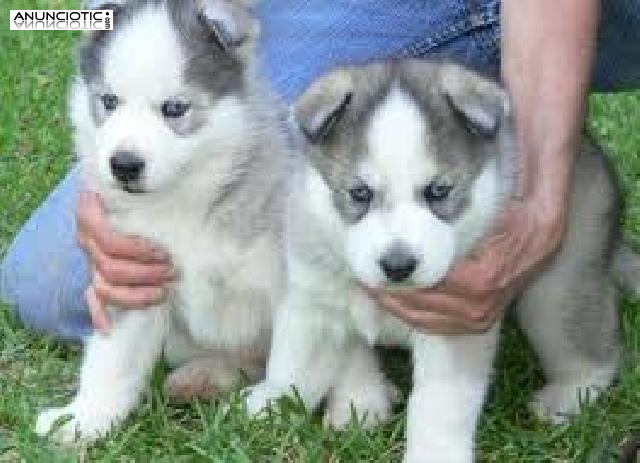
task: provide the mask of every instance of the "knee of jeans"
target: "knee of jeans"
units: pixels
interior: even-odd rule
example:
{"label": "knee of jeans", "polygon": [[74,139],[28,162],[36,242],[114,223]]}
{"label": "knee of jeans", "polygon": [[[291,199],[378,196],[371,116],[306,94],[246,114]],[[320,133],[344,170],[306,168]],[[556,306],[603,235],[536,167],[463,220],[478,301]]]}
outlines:
{"label": "knee of jeans", "polygon": [[0,267],[0,298],[11,305],[27,326],[59,336],[76,339],[84,335],[89,328],[89,320],[83,294],[89,279],[88,265],[84,254],[77,244],[75,236],[75,207],[79,182],[77,170],[73,170],[34,213],[15,238]]}
{"label": "knee of jeans", "polygon": [[78,340],[87,335],[91,328],[89,315],[84,296],[84,289],[88,284],[88,274],[83,255],[61,255],[35,256],[31,259],[22,259],[18,248],[14,253],[8,254],[0,269],[0,276],[2,283],[0,290],[0,296],[15,312],[26,327],[62,338]]}

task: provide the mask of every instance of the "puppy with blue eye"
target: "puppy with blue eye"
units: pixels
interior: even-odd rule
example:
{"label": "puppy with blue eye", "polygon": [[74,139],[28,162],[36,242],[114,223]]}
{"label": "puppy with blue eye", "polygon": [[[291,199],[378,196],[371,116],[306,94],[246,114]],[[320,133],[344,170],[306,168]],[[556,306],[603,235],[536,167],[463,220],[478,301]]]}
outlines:
{"label": "puppy with blue eye", "polygon": [[[154,364],[161,355],[174,369],[164,387],[169,395],[182,399],[199,396],[210,397],[244,379],[255,381],[262,375],[270,341],[272,309],[280,297],[283,283],[282,232],[284,142],[276,120],[276,107],[254,70],[254,48],[258,32],[249,3],[238,0],[133,0],[113,3],[93,2],[93,7],[115,10],[114,30],[88,34],[80,48],[78,74],[71,92],[71,117],[74,125],[76,148],[86,187],[101,195],[111,223],[119,232],[142,236],[157,243],[169,252],[179,275],[164,304],[143,311],[110,307],[113,324],[109,333],[95,333],[87,340],[77,395],[68,406],[44,411],[37,420],[38,433],[51,433],[59,442],[91,441],[103,436],[137,405]],[[57,426],[63,416],[69,420]]]}
{"label": "puppy with blue eye", "polygon": [[[378,307],[365,291],[366,287],[393,291],[432,287],[440,283],[455,260],[467,256],[494,224],[515,183],[514,134],[509,97],[498,84],[454,64],[413,61],[400,61],[339,69],[319,78],[295,103],[294,117],[306,139],[305,167],[290,196],[287,239],[289,279],[286,298],[275,314],[273,341],[265,381],[250,389],[246,400],[250,413],[260,413],[272,400],[294,389],[308,407],[313,408],[326,398],[325,422],[343,427],[354,412],[367,423],[388,419],[393,398],[371,345],[404,345],[413,351],[413,386],[407,406],[406,463],[469,463],[473,462],[474,433],[490,380],[500,324],[481,334],[448,336],[418,332]],[[581,400],[594,399],[615,378],[619,353],[619,318],[612,276],[631,281],[639,259],[618,243],[618,194],[615,181],[602,153],[586,140],[576,162],[567,237],[561,250],[520,295],[515,312],[541,359],[548,381],[532,401],[535,410],[557,421],[578,410]]]}

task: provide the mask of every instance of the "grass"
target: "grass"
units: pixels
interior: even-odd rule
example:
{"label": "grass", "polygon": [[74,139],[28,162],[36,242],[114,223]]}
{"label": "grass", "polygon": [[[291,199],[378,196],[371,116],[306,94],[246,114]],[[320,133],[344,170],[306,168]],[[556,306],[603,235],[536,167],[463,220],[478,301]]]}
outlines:
{"label": "grass", "polygon": [[[37,409],[45,405],[65,403],[74,390],[80,350],[63,345],[24,330],[6,308],[0,308],[0,462],[64,462],[87,461],[108,462],[161,461],[262,462],[400,462],[404,427],[402,406],[390,424],[369,432],[354,425],[342,433],[323,429],[317,416],[306,414],[294,400],[284,405],[282,412],[261,423],[245,419],[232,395],[227,398],[233,405],[227,410],[210,403],[194,403],[178,407],[166,403],[159,391],[164,370],[159,367],[142,405],[122,429],[94,447],[62,450],[31,433]],[[9,8],[25,8],[25,1],[4,0],[0,15],[0,141],[0,255],[24,221],[64,174],[71,160],[70,134],[65,117],[65,94],[72,68],[70,52],[75,36],[65,32],[11,33],[6,29]],[[526,410],[526,402],[541,380],[539,369],[519,333],[513,328],[506,329],[495,382],[477,438],[482,462],[569,462],[602,463],[616,461],[618,445],[625,435],[640,433],[640,305],[628,300],[623,302],[626,355],[621,380],[597,405],[585,408],[584,413],[565,426],[553,427],[534,419]],[[638,245],[640,232],[640,92],[611,95],[596,95],[591,98],[589,128],[608,150],[621,177],[627,203],[624,227],[629,239]],[[392,354],[387,362],[395,377],[406,383],[409,365],[405,356]],[[61,8],[75,4],[66,0],[30,0],[28,8]]]}

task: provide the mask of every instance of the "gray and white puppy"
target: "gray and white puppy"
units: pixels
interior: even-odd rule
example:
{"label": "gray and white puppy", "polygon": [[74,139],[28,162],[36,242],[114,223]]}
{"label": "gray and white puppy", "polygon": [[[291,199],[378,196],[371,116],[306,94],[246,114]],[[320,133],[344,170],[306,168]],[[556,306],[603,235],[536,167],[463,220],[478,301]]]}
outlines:
{"label": "gray and white puppy", "polygon": [[[371,420],[388,418],[392,399],[370,345],[403,345],[412,349],[414,368],[413,388],[408,405],[406,462],[472,462],[474,433],[490,379],[500,324],[483,334],[448,336],[419,333],[379,308],[362,287],[393,289],[432,287],[441,281],[455,260],[467,255],[493,225],[513,187],[514,134],[509,98],[498,85],[454,64],[404,61],[339,69],[317,80],[295,105],[295,118],[309,141],[304,171],[290,194],[288,258],[290,284],[285,301],[276,313],[273,342],[265,381],[252,388],[247,398],[248,409],[255,414],[293,386],[306,405],[313,408],[328,396],[327,422],[343,426],[351,417],[350,402],[361,417]],[[549,382],[534,398],[535,409],[555,418],[579,410],[579,399],[589,388],[592,399],[613,380],[617,370],[620,347],[616,291],[609,271],[614,256],[627,256],[621,260],[623,274],[638,258],[618,248],[618,191],[602,153],[586,142],[576,162],[567,238],[560,251],[519,297],[517,314],[541,360]]]}
{"label": "gray and white puppy", "polygon": [[145,311],[110,309],[114,326],[108,334],[95,333],[87,340],[78,393],[70,405],[41,413],[36,428],[41,435],[51,431],[57,419],[68,414],[72,418],[54,432],[54,438],[63,442],[98,439],[127,416],[136,405],[155,362],[161,354],[176,368],[166,383],[168,392],[177,396],[210,395],[235,383],[246,374],[252,382],[262,376],[269,345],[273,308],[281,294],[284,278],[282,232],[284,142],[277,120],[277,108],[254,71],[254,48],[259,30],[247,2],[222,0],[135,0],[113,4],[98,3],[92,6],[115,9],[114,30],[89,34],[80,49],[79,73],[71,91],[71,111],[81,168],[87,188],[101,194],[111,223],[121,232],[150,238],[169,252],[179,275],[166,303]]}

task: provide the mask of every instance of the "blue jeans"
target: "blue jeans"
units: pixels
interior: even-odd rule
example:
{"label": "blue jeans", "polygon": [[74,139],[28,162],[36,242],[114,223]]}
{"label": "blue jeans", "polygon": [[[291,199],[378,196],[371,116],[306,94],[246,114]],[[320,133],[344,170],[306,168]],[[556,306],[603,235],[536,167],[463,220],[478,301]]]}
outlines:
{"label": "blue jeans", "polygon": [[[265,72],[278,92],[287,100],[292,100],[307,86],[314,77],[336,65],[394,57],[446,56],[487,74],[497,76],[499,70],[500,48],[499,0],[443,0],[439,3],[420,0],[308,0],[301,2],[286,0],[269,0],[264,2],[259,12],[263,22],[263,60]],[[33,215],[17,236],[0,267],[0,296],[15,308],[26,325],[66,339],[79,339],[92,331],[82,293],[90,280],[86,258],[75,242],[74,208],[78,190],[78,171],[73,167],[71,172]],[[604,14],[594,78],[594,88],[604,90],[640,85],[640,4],[635,0],[603,0]]]}

